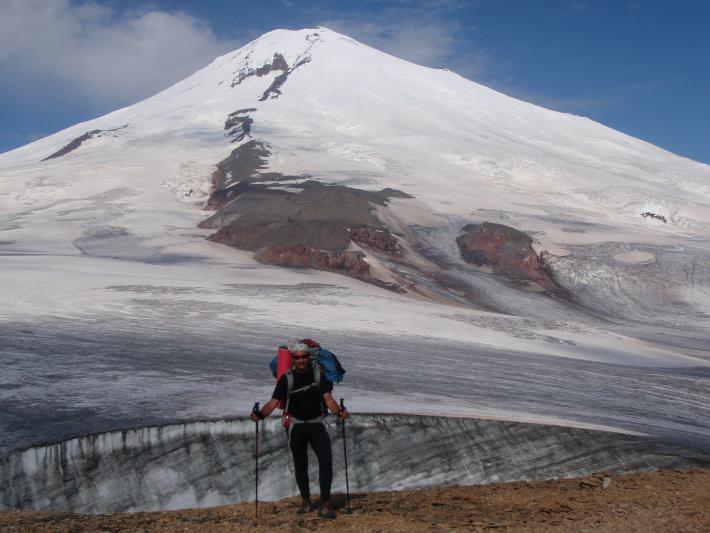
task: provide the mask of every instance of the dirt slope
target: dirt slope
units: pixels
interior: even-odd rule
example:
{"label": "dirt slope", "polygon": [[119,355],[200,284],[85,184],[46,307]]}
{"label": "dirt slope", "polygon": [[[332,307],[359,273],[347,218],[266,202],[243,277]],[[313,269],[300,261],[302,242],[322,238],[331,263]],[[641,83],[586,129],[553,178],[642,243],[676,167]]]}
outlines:
{"label": "dirt slope", "polygon": [[[606,476],[602,474],[580,479],[512,483],[470,487],[451,487],[426,490],[361,494],[352,496],[350,515],[341,507],[337,519],[329,521],[317,518],[316,512],[301,517],[295,513],[296,498],[273,503],[260,502],[258,519],[254,520],[254,503],[211,508],[166,512],[85,516],[66,513],[0,512],[0,530],[29,532],[126,531],[193,531],[202,533],[228,531],[376,531],[385,532],[456,531],[480,531],[490,529],[501,531],[684,531],[710,531],[710,471],[695,469],[684,471],[664,471],[623,476]],[[340,494],[335,501],[338,507],[345,504]]]}

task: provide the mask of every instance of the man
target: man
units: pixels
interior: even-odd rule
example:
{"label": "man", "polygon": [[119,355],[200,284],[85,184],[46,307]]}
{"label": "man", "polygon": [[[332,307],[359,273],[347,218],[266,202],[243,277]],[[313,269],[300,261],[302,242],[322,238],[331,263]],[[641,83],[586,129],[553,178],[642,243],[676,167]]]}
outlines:
{"label": "man", "polygon": [[255,421],[261,420],[270,415],[280,401],[286,399],[286,411],[291,415],[289,431],[289,445],[292,453],[296,480],[302,500],[298,513],[303,514],[315,508],[311,503],[308,470],[307,444],[310,444],[318,459],[320,492],[319,515],[325,518],[335,518],[335,514],[329,500],[332,481],[332,455],[330,438],[323,423],[323,404],[334,414],[338,415],[345,421],[348,417],[348,410],[341,410],[332,396],[333,383],[327,379],[318,364],[312,364],[309,360],[309,347],[301,342],[291,346],[293,366],[291,370],[293,381],[290,396],[288,392],[288,377],[286,373],[278,380],[271,399],[262,408],[258,413],[252,413],[251,418]]}

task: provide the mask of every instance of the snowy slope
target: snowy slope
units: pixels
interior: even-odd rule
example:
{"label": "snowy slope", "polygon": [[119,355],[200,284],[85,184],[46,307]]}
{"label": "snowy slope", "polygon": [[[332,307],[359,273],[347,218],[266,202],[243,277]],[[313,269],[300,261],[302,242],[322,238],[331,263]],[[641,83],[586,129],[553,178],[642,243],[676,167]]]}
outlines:
{"label": "snowy slope", "polygon": [[[153,152],[154,158],[140,157],[140,164],[121,172],[135,173],[139,165],[181,182],[188,179],[181,164],[191,164],[180,151],[188,150],[194,165],[211,165],[229,153],[221,135],[225,117],[236,109],[255,107],[252,138],[267,140],[274,148],[269,169],[290,174],[308,174],[334,182],[345,182],[373,188],[391,187],[406,190],[427,204],[432,211],[448,215],[468,216],[480,209],[504,209],[520,214],[549,214],[545,207],[571,211],[579,221],[586,217],[614,225],[615,231],[635,236],[661,232],[657,238],[681,235],[706,235],[710,226],[710,167],[671,154],[584,118],[551,111],[510,98],[444,70],[429,69],[394,58],[326,29],[294,31],[279,30],[267,34],[239,50],[218,58],[212,64],[165,91],[138,104],[72,128],[2,156],[3,168],[33,164],[89,130],[106,130],[129,124],[123,131],[86,143],[76,155],[136,162],[137,150]],[[270,63],[277,52],[292,66],[305,57],[311,60],[289,74],[279,98],[258,101],[280,71],[261,77],[251,76],[232,88],[240,72]],[[672,224],[640,224],[639,215],[643,210],[664,214]],[[554,234],[554,242],[589,242],[589,238]]]}
{"label": "snowy slope", "polygon": [[[154,398],[152,373],[181,365],[165,352],[158,361],[132,340],[147,332],[173,329],[176,344],[187,329],[209,333],[215,345],[226,338],[237,343],[235,357],[258,369],[285,335],[323,331],[347,361],[349,346],[338,346],[339,339],[367,338],[359,348],[375,350],[393,340],[408,343],[414,358],[422,341],[465,344],[469,349],[453,355],[461,365],[490,350],[539,357],[553,369],[557,357],[644,367],[708,367],[710,299],[710,167],[677,156],[583,118],[552,111],[510,98],[450,72],[417,66],[385,54],[324,28],[295,31],[276,30],[227,55],[152,98],[0,155],[0,262],[3,280],[0,314],[5,334],[14,338],[31,324],[63,346],[62,337],[105,327],[121,331],[132,362],[122,361],[121,349],[100,356],[78,384],[26,385],[27,374],[63,365],[45,342],[42,353],[30,341],[6,350],[2,384],[9,386],[0,398],[12,408],[26,400],[64,404],[68,421],[80,411],[82,388],[100,396],[98,381],[107,370],[125,385],[96,415],[110,417],[111,406],[132,397]],[[403,227],[415,228],[421,244],[450,264],[452,274],[501,314],[396,294],[336,274],[265,266],[254,261],[253,254],[204,240],[212,232],[196,228],[210,213],[204,210],[215,165],[250,139],[269,144],[268,171],[368,190],[399,189],[415,198],[391,200],[389,210]],[[508,224],[533,235],[540,250],[547,250],[555,273],[579,298],[574,306],[509,286],[463,263],[453,243],[465,223],[485,221]],[[187,389],[158,380],[166,398],[188,397],[182,411],[217,416],[253,401],[256,370],[235,376],[215,408],[204,405],[213,376]],[[349,385],[361,408],[387,412],[386,396],[387,382],[353,380]],[[434,386],[421,403],[430,413],[453,408],[468,415],[482,411],[479,404],[441,396]],[[253,120],[248,136],[236,143],[225,131],[225,119],[239,109]],[[276,94],[273,84],[284,70],[255,74],[278,54],[290,68]],[[89,132],[95,132],[66,154],[47,159]],[[259,375],[259,393],[268,394],[270,375]],[[539,420],[553,416],[538,406],[527,413]],[[209,357],[210,347],[194,343],[195,357]],[[379,370],[386,376],[399,366],[384,359]],[[708,414],[704,411],[698,424],[708,432]],[[668,222],[640,215],[645,211],[664,216]],[[583,420],[585,414],[569,412],[568,420]],[[525,417],[525,408],[515,405],[515,416]],[[268,337],[256,343],[253,331]],[[131,403],[138,418],[144,408]],[[162,410],[155,420],[172,417]],[[3,421],[12,433],[16,422]]]}

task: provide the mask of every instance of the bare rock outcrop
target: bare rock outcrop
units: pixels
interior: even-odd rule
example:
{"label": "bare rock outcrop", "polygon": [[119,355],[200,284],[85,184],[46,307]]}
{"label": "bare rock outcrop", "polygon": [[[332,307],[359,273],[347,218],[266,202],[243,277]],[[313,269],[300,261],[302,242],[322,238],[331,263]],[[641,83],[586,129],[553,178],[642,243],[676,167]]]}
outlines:
{"label": "bare rock outcrop", "polygon": [[270,154],[267,143],[251,140],[233,150],[230,155],[217,164],[217,168],[213,173],[211,178],[212,184],[212,191],[207,203],[207,209],[220,209],[243,192],[250,182],[259,175],[259,170],[264,169],[267,163],[267,158]]}
{"label": "bare rock outcrop", "polygon": [[278,53],[274,53],[271,63],[267,63],[257,68],[250,67],[245,65],[238,73],[231,83],[231,87],[235,87],[241,84],[245,80],[252,77],[263,77],[274,71],[280,71],[284,72],[288,71],[289,67],[283,56]]}
{"label": "bare rock outcrop", "polygon": [[463,228],[464,233],[456,239],[463,258],[467,261],[478,266],[489,266],[496,273],[518,281],[532,281],[552,293],[560,295],[565,291],[557,284],[549,267],[541,256],[536,253],[532,246],[532,238],[525,233],[508,226],[487,222],[480,224],[469,224]]}
{"label": "bare rock outcrop", "polygon": [[648,212],[641,213],[641,216],[645,218],[650,218],[662,221],[663,223],[667,223],[668,222],[666,217],[662,215],[646,211]]}
{"label": "bare rock outcrop", "polygon": [[225,122],[224,130],[228,132],[226,135],[232,138],[231,142],[241,142],[246,137],[251,138],[251,127],[254,121],[247,113],[258,111],[256,108],[244,108],[229,114]]}
{"label": "bare rock outcrop", "polygon": [[307,47],[296,58],[292,66],[289,66],[282,54],[275,52],[271,61],[264,64],[257,68],[250,66],[249,55],[245,58],[243,65],[236,77],[232,80],[231,87],[235,87],[239,85],[249,78],[266,76],[274,72],[281,72],[274,79],[269,87],[266,89],[258,100],[263,101],[270,99],[277,99],[281,94],[281,88],[293,72],[311,61],[310,51],[314,44],[321,41],[318,33],[313,33],[306,38],[309,43]]}
{"label": "bare rock outcrop", "polygon": [[401,248],[395,236],[386,228],[374,228],[365,225],[347,228],[350,238],[356,243],[367,248],[383,252],[388,254],[397,256],[401,255]]}
{"label": "bare rock outcrop", "polygon": [[370,273],[370,265],[365,261],[363,252],[351,251],[331,251],[319,250],[300,244],[292,246],[269,246],[259,249],[255,255],[256,259],[264,263],[297,268],[311,268],[344,273],[353,277],[364,279],[368,278]]}
{"label": "bare rock outcrop", "polygon": [[91,139],[108,135],[125,128],[128,127],[128,124],[116,128],[105,130],[96,129],[87,132],[71,141],[66,145],[60,149],[43,159],[41,161],[45,161],[63,156],[77,149],[86,141]]}
{"label": "bare rock outcrop", "polygon": [[290,181],[289,177],[271,174],[258,174],[264,147],[253,140],[236,149],[231,156],[219,164],[213,179],[213,191],[207,206],[218,209],[213,215],[201,223],[199,227],[216,229],[210,240],[254,252],[256,259],[264,263],[288,267],[311,268],[341,273],[391,289],[398,290],[393,284],[374,277],[363,252],[350,249],[353,242],[374,252],[398,256],[400,251],[397,239],[375,216],[375,205],[385,206],[390,196],[407,197],[403,192],[391,190],[368,191],[335,185],[328,185],[312,180],[288,185],[288,189],[260,182],[267,177],[269,182]]}

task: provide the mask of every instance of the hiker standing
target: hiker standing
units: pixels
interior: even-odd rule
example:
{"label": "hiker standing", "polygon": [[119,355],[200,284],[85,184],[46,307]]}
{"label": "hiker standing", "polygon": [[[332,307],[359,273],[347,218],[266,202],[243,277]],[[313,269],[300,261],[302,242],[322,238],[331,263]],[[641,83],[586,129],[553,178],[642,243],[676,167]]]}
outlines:
{"label": "hiker standing", "polygon": [[344,421],[348,416],[348,410],[341,410],[332,396],[333,382],[327,379],[319,364],[309,360],[309,346],[301,342],[291,346],[293,368],[278,380],[271,399],[257,412],[252,412],[251,417],[255,422],[268,416],[278,405],[281,400],[287,400],[286,409],[290,415],[289,444],[293,458],[296,481],[303,501],[297,513],[307,513],[313,509],[310,499],[307,447],[309,443],[316,455],[319,465],[319,479],[320,489],[319,516],[326,518],[335,518],[335,514],[329,500],[332,481],[332,454],[330,438],[323,423],[323,404],[334,414],[339,415]]}

